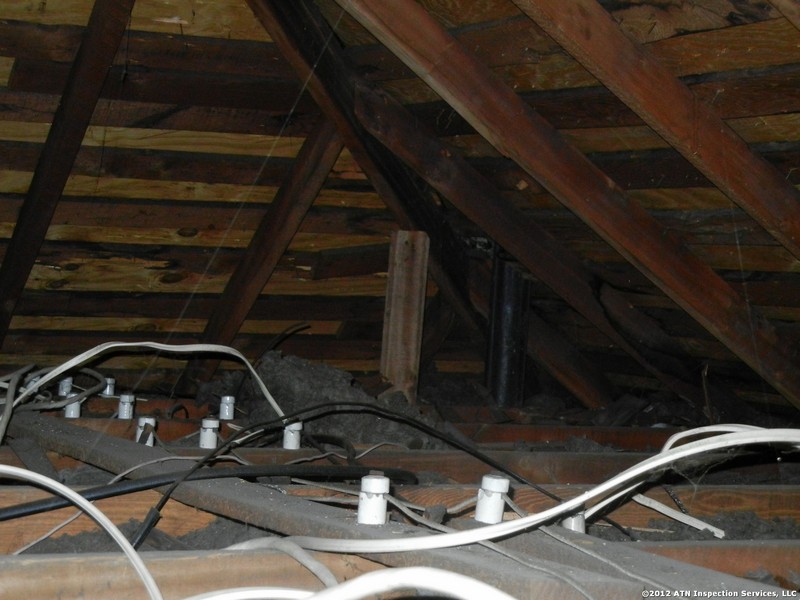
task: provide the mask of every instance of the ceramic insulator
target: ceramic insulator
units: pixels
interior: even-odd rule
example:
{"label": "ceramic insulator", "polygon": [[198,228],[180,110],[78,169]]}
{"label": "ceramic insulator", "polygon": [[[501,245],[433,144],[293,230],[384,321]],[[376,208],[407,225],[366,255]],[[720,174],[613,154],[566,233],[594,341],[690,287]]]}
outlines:
{"label": "ceramic insulator", "polygon": [[199,448],[212,449],[217,447],[219,426],[220,423],[218,419],[210,418],[206,418],[202,420],[199,438]]}
{"label": "ceramic insulator", "polygon": [[508,479],[497,475],[484,475],[479,489],[477,503],[475,511],[475,520],[482,523],[491,524],[501,523],[505,506],[505,502],[503,495],[507,493],[509,489],[510,483]]}
{"label": "ceramic insulator", "polygon": [[[137,422],[136,441],[138,442],[141,438],[147,425],[151,425],[154,430],[156,426],[156,419],[153,417],[140,417]],[[145,446],[154,446],[155,436],[151,431],[144,441]]]}
{"label": "ceramic insulator", "polygon": [[234,418],[235,397],[231,395],[222,396],[220,403],[219,416],[220,420],[233,420]]}
{"label": "ceramic insulator", "polygon": [[367,524],[378,525],[385,524],[387,519],[387,502],[386,495],[390,489],[390,479],[381,475],[369,475],[361,478],[361,490],[359,495],[358,512],[357,520],[359,524]]}
{"label": "ceramic insulator", "polygon": [[286,426],[284,429],[283,442],[283,448],[295,450],[299,449],[301,444],[301,434],[303,427],[302,422],[296,422]]}
{"label": "ceramic insulator", "polygon": [[135,396],[132,394],[121,394],[119,399],[118,410],[118,419],[129,420],[133,418],[135,400]]}

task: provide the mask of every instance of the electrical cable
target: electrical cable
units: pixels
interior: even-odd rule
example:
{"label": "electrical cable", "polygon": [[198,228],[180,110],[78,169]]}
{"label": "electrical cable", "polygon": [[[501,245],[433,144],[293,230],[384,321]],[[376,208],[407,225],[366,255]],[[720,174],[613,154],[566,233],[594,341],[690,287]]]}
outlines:
{"label": "electrical cable", "polygon": [[664,470],[680,460],[700,454],[733,447],[760,444],[800,444],[800,429],[774,429],[724,434],[711,438],[689,443],[656,455],[641,462],[587,491],[556,506],[520,519],[487,526],[468,531],[403,539],[350,540],[300,536],[292,539],[306,549],[348,553],[376,553],[414,551],[459,546],[507,536],[543,524],[580,509],[589,501],[605,495],[655,472]]}
{"label": "electrical cable", "polygon": [[641,505],[652,509],[662,514],[667,517],[701,531],[710,531],[716,538],[721,539],[725,537],[725,531],[701,520],[671,508],[656,500],[640,494],[635,494],[632,498],[633,501]]}
{"label": "electrical cable", "polygon": [[180,354],[211,353],[228,355],[238,359],[245,365],[256,382],[261,392],[279,417],[283,417],[284,413],[270,393],[268,389],[250,363],[239,351],[227,346],[215,344],[193,344],[179,345],[154,342],[109,342],[99,345],[76,356],[51,370],[19,396],[15,399],[14,405],[17,406],[23,402],[40,387],[53,380],[63,373],[80,366],[93,359],[114,350],[123,349],[152,349],[172,353]]}
{"label": "electrical cable", "polygon": [[243,550],[266,549],[274,549],[282,552],[293,558],[299,563],[305,567],[312,573],[327,587],[333,587],[339,583],[335,576],[328,567],[318,560],[305,550],[288,538],[278,537],[262,537],[225,547],[225,550]]}
{"label": "electrical cable", "polygon": [[[595,600],[593,596],[578,582],[570,577],[556,570],[530,560],[526,557],[516,552],[504,548],[493,542],[483,541],[478,544],[513,561],[531,569],[538,571],[565,583],[572,587],[588,600]],[[445,533],[454,533],[456,529],[441,524],[414,513],[409,509],[405,502],[399,500],[391,495],[387,495],[387,501],[394,506],[410,519],[432,529]]]}
{"label": "electrical cable", "polygon": [[386,569],[368,573],[340,584],[335,587],[324,590],[312,596],[313,600],[358,600],[398,590],[425,590],[465,600],[515,600],[512,596],[480,580],[446,570],[428,567],[407,567]]}
{"label": "electrical cable", "polygon": [[649,590],[669,590],[664,585],[646,576],[640,574],[627,568],[618,562],[590,549],[584,545],[573,541],[557,532],[553,527],[547,526],[543,526],[539,528],[542,533],[563,544],[606,565],[613,567],[624,575],[632,579],[643,583],[647,585]]}
{"label": "electrical cable", "polygon": [[[199,458],[184,456],[166,456],[143,462],[124,470],[113,477],[106,485],[109,485],[117,482],[132,472],[149,465],[173,461],[184,461],[188,460],[195,461]],[[18,555],[23,553],[32,547],[47,539],[57,532],[71,523],[83,514],[79,511],[59,524],[50,529],[49,531],[14,551],[12,555]],[[217,460],[233,460],[242,464],[241,459],[230,454],[218,458]]]}
{"label": "electrical cable", "polygon": [[[765,431],[765,429],[757,426],[738,424],[718,424],[695,428],[674,434],[667,440],[662,448],[661,452],[667,451],[674,447],[677,442],[689,438],[712,433],[732,433],[754,431]],[[633,491],[641,485],[641,481],[630,486],[615,493],[589,509],[585,513],[585,518],[590,519],[595,515],[602,512],[609,506],[617,502],[622,498],[629,496]]]}
{"label": "electrical cable", "polygon": [[[408,425],[439,439],[462,451],[467,453],[491,467],[538,491],[548,497],[558,502],[563,501],[560,497],[550,492],[506,466],[467,444],[416,419],[366,402],[344,402],[335,404],[319,404],[303,408],[288,414],[282,414],[280,418],[259,422],[238,430],[217,448],[212,450],[187,473],[187,477],[191,473],[201,468],[206,462],[236,446],[269,433],[278,426],[282,427],[300,420],[315,420],[331,414],[346,413],[372,413]],[[176,481],[163,494],[159,501],[148,513],[132,541],[134,547],[138,547],[160,518],[160,513],[174,491],[182,481]],[[609,519],[605,520],[625,533],[624,528]]]}
{"label": "electrical cable", "polygon": [[23,469],[6,465],[0,465],[0,476],[26,481],[35,484],[63,497],[86,513],[99,525],[105,530],[120,547],[141,579],[149,595],[152,600],[163,600],[162,595],[154,579],[141,558],[122,533],[108,518],[105,514],[80,495],[68,487],[43,475]]}
{"label": "electrical cable", "polygon": [[2,417],[0,417],[0,444],[3,440],[10,420],[13,408],[13,400],[16,394],[16,390],[23,375],[32,369],[34,365],[28,365],[17,370],[7,376],[8,382],[6,393],[5,405],[3,411]]}
{"label": "electrical cable", "polygon": [[[424,590],[463,600],[516,600],[512,596],[486,583],[473,578],[453,572],[430,567],[406,567],[404,568],[389,568],[367,573],[316,593],[303,592],[281,588],[261,587],[239,588],[209,592],[183,599],[184,600],[270,600],[286,598],[306,598],[310,600],[359,600],[401,590]],[[280,595],[289,592],[299,595]]]}
{"label": "electrical cable", "polygon": [[84,401],[89,397],[98,393],[106,387],[105,377],[97,371],[87,368],[81,368],[78,372],[88,375],[98,380],[98,383],[91,387],[83,390],[79,393],[59,400],[49,401],[36,401],[18,406],[18,410],[53,410],[63,408],[71,404]]}
{"label": "electrical cable", "polygon": [[[525,557],[515,552],[506,549],[492,542],[487,541],[478,543],[490,550],[527,567],[536,570],[561,581],[571,586],[589,600],[594,600],[593,596],[578,582],[568,576],[529,560]],[[446,533],[451,533],[457,530],[417,514],[411,509],[425,511],[426,507],[414,505],[406,501],[387,494],[386,500],[412,521],[434,530]],[[355,496],[359,496],[359,491],[336,486],[293,478],[293,481],[318,488]],[[342,498],[331,498],[327,501],[346,504]],[[315,498],[316,501],[325,501],[321,498]],[[256,538],[260,539],[272,539],[270,538]]]}
{"label": "electrical cable", "polygon": [[[369,474],[374,468],[347,465],[315,466],[299,465],[256,465],[254,466],[224,467],[194,471],[187,476],[188,471],[171,472],[94,487],[77,492],[86,500],[93,501],[120,496],[165,486],[178,481],[195,481],[230,478],[290,477],[295,476],[340,479],[358,479]],[[55,510],[69,506],[69,502],[63,499],[54,497],[8,507],[0,508],[0,521],[9,520]],[[402,469],[388,468],[384,470],[393,480],[405,483],[416,483],[417,480],[413,473]]]}

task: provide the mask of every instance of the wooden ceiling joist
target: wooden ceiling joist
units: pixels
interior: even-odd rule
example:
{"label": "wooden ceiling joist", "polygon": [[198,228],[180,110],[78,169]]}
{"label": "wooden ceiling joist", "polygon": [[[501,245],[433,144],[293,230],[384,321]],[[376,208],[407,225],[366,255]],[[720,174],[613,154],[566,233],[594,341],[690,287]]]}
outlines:
{"label": "wooden ceiling joist", "polygon": [[564,204],[575,212],[602,237],[792,403],[800,407],[800,377],[787,340],[717,274],[688,251],[682,243],[664,231],[660,224],[560,135],[482,63],[469,53],[416,2],[401,0],[389,4],[367,0],[336,0],[338,4],[354,17],[413,70],[454,108],[503,155],[512,159]]}
{"label": "wooden ceiling joist", "polygon": [[541,27],[721,190],[752,216],[790,252],[800,259],[800,192],[771,164],[751,151],[746,143],[719,116],[710,106],[696,98],[690,89],[649,53],[647,49],[626,36],[609,14],[596,0],[578,0],[566,4],[560,0],[514,0],[515,4]]}
{"label": "wooden ceiling joist", "polygon": [[65,186],[114,58],[128,24],[134,0],[96,0],[93,7],[80,47],[70,70],[69,77],[24,202],[19,213],[5,256],[14,260],[4,260],[0,269],[0,344],[5,337],[17,302],[22,293],[44,240],[54,212]]}
{"label": "wooden ceiling joist", "polygon": [[[277,193],[255,232],[235,271],[229,280],[211,315],[201,338],[201,342],[230,345],[300,227],[303,220],[327,178],[343,147],[341,139],[334,125],[327,119],[322,119],[317,129],[308,137],[296,159],[288,177]],[[205,361],[187,366],[187,377],[208,380],[218,365],[218,361]]]}

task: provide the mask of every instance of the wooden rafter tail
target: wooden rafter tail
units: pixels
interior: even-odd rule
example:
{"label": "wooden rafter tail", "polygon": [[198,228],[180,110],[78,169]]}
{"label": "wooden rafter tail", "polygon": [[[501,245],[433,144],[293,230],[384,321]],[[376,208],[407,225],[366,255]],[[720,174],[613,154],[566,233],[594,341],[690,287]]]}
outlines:
{"label": "wooden rafter tail", "polygon": [[248,5],[302,81],[306,81],[309,92],[322,111],[337,125],[347,147],[399,224],[404,229],[426,231],[431,241],[430,272],[440,289],[459,316],[473,331],[481,333],[483,324],[469,301],[464,253],[459,241],[443,220],[432,200],[421,191],[424,185],[406,169],[401,162],[363,131],[353,113],[352,83],[355,70],[343,56],[329,27],[313,2],[306,0],[287,2],[264,0],[248,0]]}
{"label": "wooden rafter tail", "polygon": [[514,0],[515,4],[544,30],[722,191],[758,222],[795,257],[800,258],[800,193],[773,165],[751,151],[746,143],[725,123],[711,106],[699,100],[689,88],[657,60],[643,45],[635,43],[624,33],[606,10],[595,0],[577,0],[566,4],[560,0]]}
{"label": "wooden rafter tail", "polygon": [[[335,125],[324,117],[304,143],[287,178],[281,186],[254,234],[236,269],[230,278],[207,323],[201,338],[203,342],[228,345],[232,342],[291,242],[341,152],[343,145]],[[183,380],[208,380],[218,365],[219,360],[194,361],[189,364]]]}
{"label": "wooden rafter tail", "polygon": [[656,220],[625,193],[474,56],[468,52],[416,2],[404,0],[387,3],[364,0],[337,0],[337,2],[421,77],[502,154],[511,158],[575,213],[710,332],[796,406],[800,408],[800,374],[790,350],[792,344],[711,269],[690,252],[678,239],[667,234]]}
{"label": "wooden rafter tail", "polygon": [[0,270],[0,345],[5,338],[15,309],[45,238],[54,213],[71,171],[104,84],[128,24],[134,0],[95,0],[80,47],[70,69],[68,80],[41,153],[23,205],[20,212]]}

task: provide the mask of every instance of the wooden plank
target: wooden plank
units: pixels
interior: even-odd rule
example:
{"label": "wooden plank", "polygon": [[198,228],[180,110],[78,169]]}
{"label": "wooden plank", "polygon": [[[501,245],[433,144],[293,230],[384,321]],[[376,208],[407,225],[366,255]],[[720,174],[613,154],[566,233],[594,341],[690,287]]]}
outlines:
{"label": "wooden plank", "polygon": [[769,574],[785,589],[775,592],[786,597],[794,597],[796,593],[796,568],[800,561],[800,544],[795,540],[749,540],[747,541],[727,541],[721,544],[715,541],[671,542],[640,542],[635,545],[641,551],[741,577],[752,578],[754,574]]}
{"label": "wooden plank", "polygon": [[[92,316],[77,317],[73,316],[30,316],[16,315],[11,321],[11,330],[26,330],[45,329],[49,331],[89,331],[106,332],[110,331],[149,332],[192,333],[199,334],[204,330],[206,319],[183,318],[133,317],[122,320],[118,317]],[[296,323],[294,320],[273,320],[247,319],[239,330],[243,333],[277,335]],[[342,325],[341,321],[332,320],[328,321],[314,320],[303,322],[309,326],[296,334],[299,335],[335,335]]]}
{"label": "wooden plank", "polygon": [[[279,79],[287,79],[293,76],[288,66],[281,61],[274,44],[259,41],[228,38],[223,39],[185,34],[179,36],[131,28],[126,33],[126,42],[117,53],[113,63],[133,68],[160,69],[214,73],[232,73],[257,76],[261,74]],[[38,24],[31,21],[5,20],[0,23],[0,55],[66,63],[72,62],[79,46],[84,27],[76,25],[50,25]]]}
{"label": "wooden plank", "polygon": [[[639,151],[669,148],[669,144],[648,126],[624,126],[622,127],[590,127],[559,130],[562,135],[584,153]],[[746,117],[727,120],[727,125],[747,143],[787,142],[800,140],[800,113],[768,115],[761,117]],[[497,156],[497,151],[480,136],[459,134],[446,139],[447,144],[460,150],[462,155],[471,158],[490,156]]]}
{"label": "wooden plank", "polygon": [[[221,154],[284,158],[294,158],[302,145],[304,138],[297,137],[209,132],[191,132],[152,128],[133,128],[89,126],[81,143],[85,147],[120,148],[166,151]],[[20,121],[1,121],[0,126],[0,140],[34,143],[41,143],[45,141],[50,127],[48,123],[36,123]]]}
{"label": "wooden plank", "polygon": [[[214,296],[195,294],[190,298],[181,294],[163,294],[143,292],[131,295],[130,291],[83,294],[54,290],[45,292],[29,292],[24,295],[19,305],[18,315],[37,317],[75,317],[98,316],[158,319],[170,316],[204,320],[216,301]],[[384,302],[382,297],[360,297],[355,295],[332,298],[291,296],[263,296],[258,299],[249,317],[257,321],[294,321],[298,313],[306,315],[310,322],[363,320],[381,322],[383,314]]]}
{"label": "wooden plank", "polygon": [[[75,508],[66,508],[24,517],[24,527],[20,526],[21,520],[0,521],[0,545],[5,555],[31,542],[76,513]],[[152,506],[158,501],[160,494],[154,491],[144,491],[127,495],[123,497],[106,499],[97,501],[97,505],[114,523],[124,523],[131,519],[142,520]],[[169,503],[173,505],[165,508],[164,518],[159,523],[159,529],[168,534],[177,537],[188,534],[208,526],[214,521],[214,515],[175,503]],[[0,491],[0,506],[6,507],[47,498],[48,494],[37,489],[5,486]],[[90,531],[97,531],[97,525],[90,519],[83,516],[55,534],[55,538]],[[185,463],[174,461],[170,464],[173,469],[185,468]]]}
{"label": "wooden plank", "polygon": [[[151,127],[172,130],[210,131],[249,134],[275,135],[282,131],[288,136],[302,136],[308,133],[319,116],[315,113],[295,114],[295,119],[288,123],[266,107],[251,110],[220,107],[186,106],[116,100],[108,100],[108,110],[96,111],[91,122],[99,126],[147,128]],[[55,94],[37,94],[0,88],[0,115],[7,121],[51,122],[59,100]]]}
{"label": "wooden plank", "polygon": [[381,373],[392,385],[392,389],[402,392],[411,404],[416,404],[425,308],[425,302],[428,274],[428,255],[430,240],[425,232],[397,231],[392,237],[388,268],[386,302],[381,351]]}
{"label": "wooden plank", "polygon": [[[773,19],[737,27],[730,27],[715,31],[693,33],[647,44],[647,48],[676,76],[684,77],[745,69],[766,69],[795,64],[800,54],[800,32],[784,19]],[[598,85],[598,80],[578,62],[564,53],[556,52],[543,56],[533,53],[529,63],[493,67],[489,65],[495,76],[521,93],[537,90],[562,90],[568,88],[588,88]],[[382,86],[405,105],[441,101],[441,96],[419,79],[390,79]]]}
{"label": "wooden plank", "polygon": [[[26,289],[41,291],[55,289],[79,292],[106,292],[130,290],[145,292],[180,293],[222,293],[232,270],[226,268],[225,272],[204,273],[203,268],[189,270],[179,267],[173,267],[161,260],[150,260],[138,258],[64,258],[38,264],[33,268]],[[306,279],[292,270],[280,269],[273,274],[263,293],[277,295],[384,296],[386,287],[385,277],[378,274],[319,280]],[[65,270],[62,265],[71,265]]]}
{"label": "wooden plank", "polygon": [[591,226],[629,261],[645,274],[796,406],[800,407],[800,379],[782,336],[709,268],[694,256],[677,240],[665,235],[658,223],[573,147],[568,144],[540,117],[529,109],[514,91],[501,83],[433,21],[427,13],[414,3],[393,4],[391,8],[360,0],[338,0],[343,7],[400,56],[428,83],[448,98],[449,102],[504,154],[516,161]]}
{"label": "wooden plank", "polygon": [[[602,6],[594,0],[581,0],[565,11],[563,4],[552,0],[514,0],[515,4],[544,29],[721,190],[752,216],[795,257],[800,257],[800,193],[774,168],[761,157],[753,153],[739,136],[727,126],[713,109],[698,101],[688,88],[641,46],[626,37]],[[578,34],[589,29],[591,36]]]}
{"label": "wooden plank", "polygon": [[18,216],[15,228],[0,271],[0,341],[5,336],[16,304],[24,288],[44,239],[56,206],[63,191],[111,64],[129,20],[134,0],[118,2],[98,0],[93,7],[84,39],[69,73],[69,78],[28,191],[27,196]]}
{"label": "wooden plank", "polygon": [[[796,64],[764,69],[758,73],[736,71],[712,74],[684,79],[696,97],[716,109],[724,119],[754,117],[800,111],[800,74]],[[521,97],[554,126],[560,129],[576,129],[585,127],[632,126],[642,125],[641,119],[621,101],[604,87],[592,87],[543,91],[536,90],[520,93]],[[408,107],[418,118],[433,127],[440,136],[468,135],[475,132],[463,119],[443,102],[412,106]]]}
{"label": "wooden plank", "polygon": [[[179,600],[190,595],[198,595],[219,589],[263,586],[266,582],[277,587],[319,590],[323,585],[308,569],[286,554],[270,550],[250,551],[198,550],[177,552],[144,552],[142,558],[158,585],[165,600]],[[100,600],[137,600],[143,597],[140,579],[122,554],[109,552],[80,555],[5,557],[0,561],[0,574],[4,582],[4,590],[8,597],[25,597],[31,600],[49,600],[59,596],[73,598],[82,596]],[[340,582],[383,567],[379,564],[353,555],[315,554],[315,558],[325,564]]]}
{"label": "wooden plank", "polygon": [[[111,78],[100,90],[101,98],[183,105],[216,106],[258,110],[268,106],[273,114],[288,114],[294,106],[299,112],[316,112],[313,102],[303,93],[299,82],[292,80],[270,80],[233,73],[205,74],[188,71],[152,70],[130,70],[124,65],[112,65],[109,71]],[[55,62],[16,58],[7,86],[13,90],[47,94],[57,93],[59,86],[64,84],[69,76],[68,65]]]}
{"label": "wooden plank", "polygon": [[791,0],[770,0],[770,4],[791,22],[796,28],[800,29],[800,6]]}
{"label": "wooden plank", "polygon": [[[278,186],[264,185],[245,185],[137,178],[111,177],[83,175],[71,175],[63,192],[67,196],[99,198],[120,198],[150,200],[165,199],[176,201],[205,202],[214,202],[240,205],[272,202]],[[374,192],[353,192],[337,190],[323,190],[316,203],[321,206],[340,206],[344,204],[356,208],[386,208]],[[7,170],[0,170],[0,193],[25,194],[30,185],[32,177],[30,172]]]}
{"label": "wooden plank", "polygon": [[[267,40],[266,35],[240,0],[221,0],[211,5],[194,6],[174,0],[139,0],[131,16],[131,29],[155,32],[178,36],[195,35],[222,38]],[[88,0],[49,0],[45,5],[14,2],[0,5],[0,19],[18,20],[47,25],[53,24],[86,25],[92,9],[92,2]]]}

